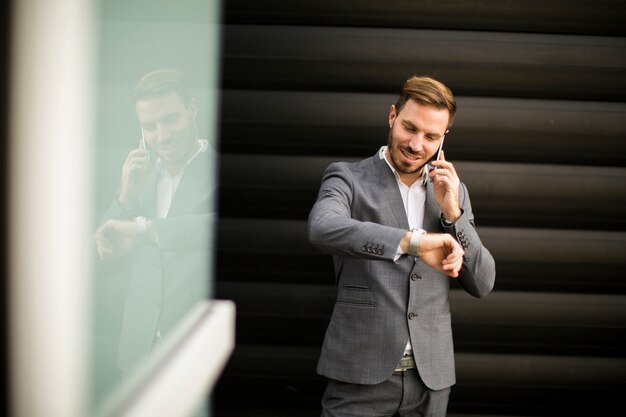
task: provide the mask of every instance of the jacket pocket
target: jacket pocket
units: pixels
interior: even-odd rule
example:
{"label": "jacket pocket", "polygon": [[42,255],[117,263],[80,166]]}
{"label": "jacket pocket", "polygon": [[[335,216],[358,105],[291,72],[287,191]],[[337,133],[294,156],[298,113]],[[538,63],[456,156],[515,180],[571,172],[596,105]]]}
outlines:
{"label": "jacket pocket", "polygon": [[372,301],[364,301],[349,299],[341,298],[336,299],[336,304],[341,305],[356,307],[375,307],[376,303]]}
{"label": "jacket pocket", "polygon": [[339,291],[336,302],[336,304],[359,307],[375,307],[376,305],[373,294],[370,288],[364,285],[356,284],[343,284]]}

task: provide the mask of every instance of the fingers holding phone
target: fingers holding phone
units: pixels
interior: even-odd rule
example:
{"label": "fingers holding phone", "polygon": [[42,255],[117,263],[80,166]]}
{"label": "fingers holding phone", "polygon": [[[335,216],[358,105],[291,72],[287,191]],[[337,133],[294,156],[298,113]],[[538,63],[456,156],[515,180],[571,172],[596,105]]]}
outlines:
{"label": "fingers holding phone", "polygon": [[144,129],[142,127],[141,132],[141,137],[139,149],[141,149],[147,151],[146,159],[150,162],[154,163],[155,162],[157,157],[155,152],[152,148],[148,146],[146,142],[144,133]]}
{"label": "fingers holding phone", "polygon": [[150,156],[150,152],[146,147],[145,141],[142,135],[138,148],[130,151],[123,165],[118,200],[122,207],[127,208],[133,207],[137,202],[147,183],[148,177],[153,165],[152,159]]}
{"label": "fingers holding phone", "polygon": [[429,162],[428,165],[430,170],[436,169],[437,168],[433,163],[434,161],[438,161],[442,155],[442,149],[445,137],[445,135],[441,140],[437,151],[433,157]]}
{"label": "fingers holding phone", "polygon": [[439,155],[439,159],[431,163],[434,169],[429,172],[429,176],[434,186],[436,200],[442,211],[445,219],[451,222],[456,221],[461,215],[459,194],[460,188],[460,180],[456,171],[452,163],[448,162],[445,158],[445,153],[442,149]]}

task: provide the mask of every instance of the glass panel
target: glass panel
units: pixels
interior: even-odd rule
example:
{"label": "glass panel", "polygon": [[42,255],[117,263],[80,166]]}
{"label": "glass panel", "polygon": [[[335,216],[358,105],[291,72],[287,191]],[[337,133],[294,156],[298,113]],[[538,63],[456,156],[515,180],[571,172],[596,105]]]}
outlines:
{"label": "glass panel", "polygon": [[218,97],[219,45],[219,5],[217,0],[178,0],[174,2],[147,0],[98,0],[97,5],[97,71],[95,127],[94,226],[97,251],[94,255],[93,310],[93,350],[92,406],[96,408],[124,382],[141,370],[143,364],[163,346],[183,316],[200,300],[212,297],[214,223],[217,217],[215,199],[217,190],[216,153],[218,146],[216,135]]}

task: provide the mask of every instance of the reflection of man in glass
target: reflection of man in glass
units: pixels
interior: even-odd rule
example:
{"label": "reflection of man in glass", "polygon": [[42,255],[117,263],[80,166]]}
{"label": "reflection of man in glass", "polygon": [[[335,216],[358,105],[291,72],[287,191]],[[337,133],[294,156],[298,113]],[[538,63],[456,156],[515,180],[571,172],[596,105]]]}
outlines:
{"label": "reflection of man in glass", "polygon": [[214,216],[211,212],[213,195],[215,189],[212,152],[207,141],[198,138],[196,119],[198,113],[196,103],[187,90],[181,73],[175,70],[161,69],[146,74],[136,84],[134,90],[135,106],[141,129],[141,138],[136,149],[132,149],[123,165],[120,185],[116,196],[95,235],[99,257],[104,262],[116,263],[128,273],[129,287],[123,317],[118,356],[118,367],[124,371],[130,371],[168,332],[194,303],[208,297],[209,281],[208,260]]}

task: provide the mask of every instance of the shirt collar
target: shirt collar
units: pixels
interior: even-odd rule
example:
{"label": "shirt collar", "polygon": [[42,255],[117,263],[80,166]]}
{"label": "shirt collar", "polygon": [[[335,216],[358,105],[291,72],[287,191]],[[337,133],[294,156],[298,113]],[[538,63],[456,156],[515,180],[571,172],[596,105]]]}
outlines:
{"label": "shirt collar", "polygon": [[[391,164],[386,157],[387,146],[382,146],[379,151],[379,155],[380,159],[384,159],[387,164],[392,171],[397,180],[400,181],[399,175],[397,171]],[[420,185],[426,185],[429,177],[428,175],[430,171],[429,165],[427,163],[424,167],[422,175],[420,182]]]}

